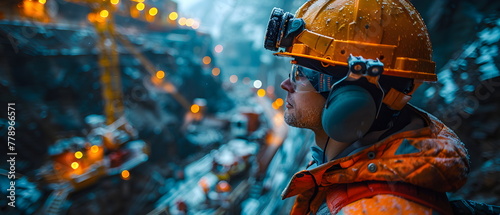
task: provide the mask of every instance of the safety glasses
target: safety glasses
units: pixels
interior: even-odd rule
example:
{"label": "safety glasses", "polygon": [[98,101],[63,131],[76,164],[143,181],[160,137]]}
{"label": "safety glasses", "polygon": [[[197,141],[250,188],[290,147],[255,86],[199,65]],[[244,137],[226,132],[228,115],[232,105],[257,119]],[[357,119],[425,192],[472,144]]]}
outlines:
{"label": "safety glasses", "polygon": [[322,73],[312,69],[295,64],[293,64],[289,77],[293,87],[294,91],[299,92],[315,92],[320,93],[329,91],[331,86],[335,83],[333,77],[329,75]]}

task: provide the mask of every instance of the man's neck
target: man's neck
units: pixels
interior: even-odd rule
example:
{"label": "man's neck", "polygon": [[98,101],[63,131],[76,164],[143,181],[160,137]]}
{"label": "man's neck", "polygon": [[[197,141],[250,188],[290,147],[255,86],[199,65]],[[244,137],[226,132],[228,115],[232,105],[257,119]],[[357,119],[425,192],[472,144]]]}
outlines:
{"label": "man's neck", "polygon": [[[336,141],[331,138],[329,138],[327,134],[322,130],[312,130],[315,134],[315,139],[316,145],[322,149],[325,153],[325,160],[328,161],[332,160],[334,157],[341,153],[344,149],[350,145],[351,144]],[[328,140],[328,145],[327,143]]]}

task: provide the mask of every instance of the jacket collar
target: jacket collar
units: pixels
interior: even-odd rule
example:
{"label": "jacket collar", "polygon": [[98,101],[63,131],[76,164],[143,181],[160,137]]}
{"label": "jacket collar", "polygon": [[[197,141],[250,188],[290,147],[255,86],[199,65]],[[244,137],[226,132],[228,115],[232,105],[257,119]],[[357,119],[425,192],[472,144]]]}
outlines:
{"label": "jacket collar", "polygon": [[[434,131],[440,130],[443,127],[433,121],[430,115],[420,109],[417,108],[412,105],[408,105],[410,109],[414,110],[425,122],[428,126],[414,130],[405,131],[397,133],[377,142],[361,151],[357,150],[345,157],[342,157],[317,166],[309,170],[304,170],[299,172],[294,175],[287,186],[282,193],[282,200],[304,192],[311,189],[321,186],[323,175],[328,171],[332,171],[338,169],[344,169],[352,166],[367,149],[373,147],[378,149],[376,150],[383,150],[390,143],[402,139],[407,138],[430,137],[435,137]],[[298,183],[301,186],[297,186]]]}

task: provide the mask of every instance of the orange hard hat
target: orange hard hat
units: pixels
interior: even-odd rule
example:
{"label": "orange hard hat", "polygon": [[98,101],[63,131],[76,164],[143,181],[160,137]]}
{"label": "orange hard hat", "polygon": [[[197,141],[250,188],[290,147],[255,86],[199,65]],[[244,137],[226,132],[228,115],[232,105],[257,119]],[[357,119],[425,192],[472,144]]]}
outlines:
{"label": "orange hard hat", "polygon": [[393,76],[414,79],[418,81],[436,81],[435,64],[431,59],[432,49],[427,29],[420,15],[411,3],[407,0],[312,0],[307,2],[298,9],[295,16],[278,8],[273,10],[266,35],[265,47],[272,50],[277,51],[276,55],[313,59],[322,62],[323,66],[336,65],[347,66],[349,55],[360,56],[370,59],[379,59],[385,66],[383,75]]}

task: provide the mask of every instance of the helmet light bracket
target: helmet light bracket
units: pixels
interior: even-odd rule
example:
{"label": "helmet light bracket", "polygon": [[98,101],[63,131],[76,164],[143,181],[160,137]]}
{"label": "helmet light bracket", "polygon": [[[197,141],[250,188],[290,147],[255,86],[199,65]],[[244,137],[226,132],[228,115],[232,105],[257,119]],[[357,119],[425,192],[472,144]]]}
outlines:
{"label": "helmet light bracket", "polygon": [[[330,91],[333,91],[336,85],[345,80],[348,81],[354,81],[358,80],[363,77],[367,79],[369,83],[374,84],[380,91],[382,95],[379,104],[375,118],[378,118],[381,108],[383,102],[385,97],[385,93],[381,86],[379,82],[380,75],[384,72],[384,64],[378,59],[372,60],[374,59],[366,59],[361,56],[353,56],[351,53],[349,57],[347,63],[349,70],[346,76],[335,83],[334,83],[330,89]],[[325,108],[328,108],[330,102],[325,102]]]}

